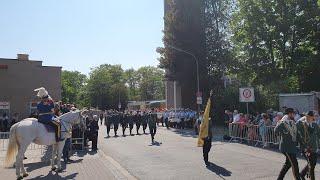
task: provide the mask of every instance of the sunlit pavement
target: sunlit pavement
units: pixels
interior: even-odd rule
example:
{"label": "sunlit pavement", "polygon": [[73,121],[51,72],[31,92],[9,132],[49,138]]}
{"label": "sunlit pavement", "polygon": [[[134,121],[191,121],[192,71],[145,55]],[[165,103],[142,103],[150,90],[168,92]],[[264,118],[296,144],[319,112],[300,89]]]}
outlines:
{"label": "sunlit pavement", "polygon": [[[122,132],[120,127],[118,133],[119,137],[114,137],[113,129],[111,129],[110,138],[105,138],[106,131],[104,126],[100,126],[98,148],[112,157],[134,176],[138,179],[146,180],[155,179],[179,179],[183,180],[188,179],[215,179],[254,180],[261,179],[265,180],[269,179],[272,180],[276,179],[285,160],[285,157],[275,149],[264,149],[250,146],[243,144],[233,143],[218,141],[214,141],[209,157],[209,160],[214,164],[210,168],[206,167],[202,158],[202,148],[196,147],[197,139],[191,130],[177,130],[173,129],[169,130],[163,127],[157,128],[157,133],[155,137],[156,143],[151,145],[151,135],[138,135],[122,137]],[[291,180],[293,178],[291,170],[289,170],[285,179]],[[300,159],[299,164],[300,168],[306,165],[306,161]],[[320,177],[319,164],[316,168],[316,178]],[[220,139],[218,135],[214,133],[214,139]],[[128,128],[126,133],[129,134]],[[139,132],[142,133],[142,128]],[[135,132],[135,126],[133,132]]]}

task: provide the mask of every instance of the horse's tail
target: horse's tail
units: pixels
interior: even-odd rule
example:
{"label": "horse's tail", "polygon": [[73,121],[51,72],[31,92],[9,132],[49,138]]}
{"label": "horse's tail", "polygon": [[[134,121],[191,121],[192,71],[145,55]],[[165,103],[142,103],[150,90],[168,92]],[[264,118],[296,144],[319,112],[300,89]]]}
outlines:
{"label": "horse's tail", "polygon": [[17,140],[16,131],[17,127],[19,123],[17,123],[13,125],[10,130],[9,143],[6,154],[5,163],[4,161],[4,166],[7,168],[12,167],[16,158],[16,155],[18,151],[18,148],[19,144]]}

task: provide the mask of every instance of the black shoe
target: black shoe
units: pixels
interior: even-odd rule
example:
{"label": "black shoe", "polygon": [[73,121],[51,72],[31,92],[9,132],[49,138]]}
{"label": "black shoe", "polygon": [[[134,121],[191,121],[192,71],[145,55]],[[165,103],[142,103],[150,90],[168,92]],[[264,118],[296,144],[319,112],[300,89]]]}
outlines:
{"label": "black shoe", "polygon": [[301,180],[306,180],[305,177],[305,175],[302,175],[300,172],[300,176]]}
{"label": "black shoe", "polygon": [[211,166],[210,162],[206,162],[208,161],[205,162],[206,166]]}
{"label": "black shoe", "polygon": [[24,160],[28,158],[26,157],[23,158]]}

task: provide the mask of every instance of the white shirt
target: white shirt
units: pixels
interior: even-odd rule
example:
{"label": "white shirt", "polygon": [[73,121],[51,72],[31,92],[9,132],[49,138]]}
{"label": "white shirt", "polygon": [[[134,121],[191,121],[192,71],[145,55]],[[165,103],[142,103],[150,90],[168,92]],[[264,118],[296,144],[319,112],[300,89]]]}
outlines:
{"label": "white shirt", "polygon": [[286,116],[282,116],[284,117],[280,120],[283,121],[284,121],[289,124],[290,122],[288,118],[288,115],[284,115]]}
{"label": "white shirt", "polygon": [[240,119],[240,114],[237,114],[233,116],[233,123],[235,123],[239,121]]}
{"label": "white shirt", "polygon": [[297,113],[294,117],[294,120],[297,121],[302,117],[298,114]]}

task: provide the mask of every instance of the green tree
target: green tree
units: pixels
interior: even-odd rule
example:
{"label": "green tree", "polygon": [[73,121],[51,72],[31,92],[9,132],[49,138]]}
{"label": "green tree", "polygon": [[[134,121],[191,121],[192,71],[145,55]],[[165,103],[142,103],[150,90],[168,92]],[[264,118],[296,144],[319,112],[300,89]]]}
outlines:
{"label": "green tree", "polygon": [[141,99],[139,91],[139,88],[140,80],[138,72],[132,68],[125,71],[126,83],[128,87],[128,91],[129,99],[133,101],[139,101]]}
{"label": "green tree", "polygon": [[164,99],[165,94],[164,84],[163,80],[164,74],[163,70],[150,66],[145,66],[147,67],[142,67],[137,70],[137,72],[139,79],[139,93],[142,101],[143,100],[160,100]]}
{"label": "green tree", "polygon": [[75,71],[68,71],[64,70],[66,71],[62,71],[61,82],[62,80],[62,101],[65,102],[74,103],[78,103],[79,101],[79,93],[84,86],[85,83],[87,79],[86,75],[79,73],[81,72]]}
{"label": "green tree", "polygon": [[238,12],[233,14],[231,23],[233,36],[232,41],[234,44],[234,54],[238,62],[232,72],[242,81],[244,85],[250,84],[260,90],[261,99],[267,99],[270,101],[260,102],[266,106],[272,106],[278,103],[277,97],[279,92],[296,92],[316,90],[320,90],[320,86],[315,80],[320,78],[320,74],[317,67],[320,66],[319,37],[320,12],[316,0],[305,1],[301,0],[292,0],[284,1],[274,0],[270,1],[256,0],[239,0],[237,4]]}
{"label": "green tree", "polygon": [[[121,67],[121,65],[116,65],[104,64],[95,68],[90,72],[90,76],[87,84],[86,93],[85,93],[90,101],[89,104],[100,109],[105,109],[116,108],[118,104],[115,100],[119,95],[119,91],[123,92],[122,97],[123,102],[127,100],[125,81],[124,71]],[[123,89],[116,88],[114,87],[120,87]]]}
{"label": "green tree", "polygon": [[[297,0],[283,1],[241,0],[238,3],[239,11],[233,15],[232,25],[234,36],[233,40],[237,56],[241,65],[239,66],[246,74],[244,79],[248,79],[255,83],[267,83],[271,81],[276,81],[280,78],[286,78],[298,73],[302,69],[306,68],[305,63],[310,64],[311,59],[310,55],[315,53],[315,45],[318,44],[319,34],[320,11],[316,0],[307,1]],[[299,78],[304,79],[303,74],[300,74]]]}

